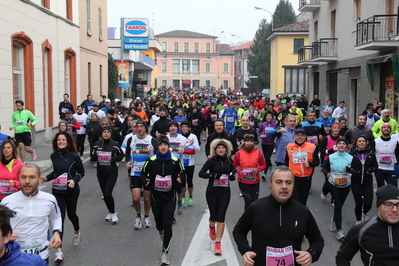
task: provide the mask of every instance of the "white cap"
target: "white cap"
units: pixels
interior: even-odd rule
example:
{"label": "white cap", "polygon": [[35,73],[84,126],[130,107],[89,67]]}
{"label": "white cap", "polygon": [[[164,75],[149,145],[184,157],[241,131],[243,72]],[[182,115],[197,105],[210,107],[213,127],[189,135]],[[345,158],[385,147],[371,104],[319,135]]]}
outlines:
{"label": "white cap", "polygon": [[117,98],[113,100],[115,101],[113,102],[117,102],[121,100]]}
{"label": "white cap", "polygon": [[105,102],[108,103],[106,102],[110,103],[111,102],[110,99],[106,99]]}
{"label": "white cap", "polygon": [[141,98],[140,97],[136,97],[136,99],[140,100]]}

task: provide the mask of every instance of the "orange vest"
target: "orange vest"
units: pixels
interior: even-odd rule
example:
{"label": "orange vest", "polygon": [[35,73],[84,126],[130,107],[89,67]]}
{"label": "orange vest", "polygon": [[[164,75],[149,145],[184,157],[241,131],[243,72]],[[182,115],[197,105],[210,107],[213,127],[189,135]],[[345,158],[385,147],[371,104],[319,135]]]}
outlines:
{"label": "orange vest", "polygon": [[295,176],[300,177],[307,177],[312,175],[314,168],[312,167],[305,167],[303,161],[314,162],[313,154],[316,148],[315,144],[305,142],[300,146],[294,142],[287,145],[287,153],[289,158],[289,162],[288,166]]}
{"label": "orange vest", "polygon": [[[245,168],[257,168],[259,167],[259,163],[258,159],[260,155],[260,150],[257,149],[253,149],[251,153],[246,152],[248,151],[243,150],[239,150],[239,164],[240,170],[245,171]],[[255,176],[255,180],[252,181],[244,178],[243,174],[239,174],[238,177],[238,181],[243,183],[250,184],[255,184],[260,182],[260,177],[258,172]]]}

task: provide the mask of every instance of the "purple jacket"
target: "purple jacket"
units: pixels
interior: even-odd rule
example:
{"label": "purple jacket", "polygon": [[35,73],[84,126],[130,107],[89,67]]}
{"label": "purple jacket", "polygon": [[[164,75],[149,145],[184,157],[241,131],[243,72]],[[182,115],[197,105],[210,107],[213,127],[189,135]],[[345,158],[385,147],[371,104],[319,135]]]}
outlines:
{"label": "purple jacket", "polygon": [[[274,122],[268,123],[270,122],[262,122],[258,130],[258,135],[259,137],[262,135],[266,134],[267,131],[271,129],[275,129],[277,126],[278,125]],[[274,140],[274,136],[267,136],[266,138],[262,138],[262,145],[275,145]]]}

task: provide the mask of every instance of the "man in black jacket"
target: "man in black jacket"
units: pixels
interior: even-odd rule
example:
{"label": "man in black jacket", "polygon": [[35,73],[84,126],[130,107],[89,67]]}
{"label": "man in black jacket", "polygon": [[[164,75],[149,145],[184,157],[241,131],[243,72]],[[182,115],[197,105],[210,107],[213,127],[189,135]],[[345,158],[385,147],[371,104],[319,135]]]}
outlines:
{"label": "man in black jacket", "polygon": [[[307,266],[318,260],[322,252],[324,245],[324,240],[313,216],[308,208],[291,198],[295,181],[294,176],[287,166],[279,166],[273,172],[269,183],[272,194],[254,202],[247,208],[235,227],[233,231],[233,236],[235,241],[242,256],[244,266],[255,265],[276,265],[279,260],[281,265],[303,265]],[[301,246],[304,235],[309,241],[309,248],[302,251]],[[252,231],[252,246],[250,246],[247,237],[248,231]]]}
{"label": "man in black jacket", "polygon": [[68,110],[74,113],[74,109],[73,105],[69,100],[69,94],[65,93],[63,96],[63,101],[59,103],[59,112],[60,120],[66,119],[65,118],[66,115],[65,115]]}
{"label": "man in black jacket", "polygon": [[207,157],[210,158],[210,144],[213,140],[218,139],[224,139],[228,140],[232,143],[233,147],[233,152],[232,150],[231,156],[235,154],[237,150],[237,143],[234,139],[233,135],[227,132],[225,132],[225,123],[222,119],[217,119],[214,123],[215,131],[214,133],[208,136],[207,141],[205,145],[205,152]]}
{"label": "man in black jacket", "polygon": [[166,111],[165,107],[160,107],[159,110],[160,117],[154,124],[151,130],[151,135],[156,138],[160,136],[161,135],[165,135],[167,134],[169,130],[169,126],[168,125],[171,120],[166,115]]}

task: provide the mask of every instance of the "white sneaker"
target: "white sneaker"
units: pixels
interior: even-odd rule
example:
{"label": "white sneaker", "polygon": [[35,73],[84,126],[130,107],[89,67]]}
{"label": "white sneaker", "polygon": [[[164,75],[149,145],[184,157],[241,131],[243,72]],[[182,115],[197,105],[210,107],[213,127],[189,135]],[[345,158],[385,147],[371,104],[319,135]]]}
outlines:
{"label": "white sneaker", "polygon": [[363,222],[361,221],[356,221],[355,225],[357,225]]}
{"label": "white sneaker", "polygon": [[150,217],[145,217],[144,221],[145,227],[146,228],[150,228],[151,226],[151,222]]}
{"label": "white sneaker", "polygon": [[326,200],[326,196],[322,193],[321,194],[321,198],[324,202]]}
{"label": "white sneaker", "polygon": [[136,217],[134,224],[134,226],[136,230],[140,230],[142,226],[142,217]]}
{"label": "white sneaker", "polygon": [[118,219],[116,211],[115,213],[112,213],[112,216],[111,220],[112,218],[112,223],[115,224],[117,224],[119,220]]}
{"label": "white sneaker", "polygon": [[78,234],[74,234],[73,240],[73,244],[76,246],[80,244],[81,240],[81,233],[79,232]]}
{"label": "white sneaker", "polygon": [[240,192],[239,197],[243,197],[242,192],[241,194]]}
{"label": "white sneaker", "polygon": [[367,214],[362,213],[362,221],[361,219],[362,222],[370,220],[369,219],[369,218]]}
{"label": "white sneaker", "polygon": [[82,156],[80,156],[81,161],[85,160],[84,159],[84,157]]}
{"label": "white sneaker", "polygon": [[162,265],[168,265],[170,264],[169,257],[168,253],[164,252],[162,252],[161,261]]}
{"label": "white sneaker", "polygon": [[112,213],[108,213],[105,219],[105,221],[109,222],[110,220],[111,222],[112,217]]}
{"label": "white sneaker", "polygon": [[331,232],[336,232],[337,230],[336,225],[333,218],[331,218],[331,222],[330,229]]}
{"label": "white sneaker", "polygon": [[344,239],[345,237],[345,235],[342,229],[338,230],[336,237],[338,240]]}
{"label": "white sneaker", "polygon": [[63,261],[64,261],[64,259],[63,252],[61,251],[57,251],[55,254],[55,263],[59,263]]}

